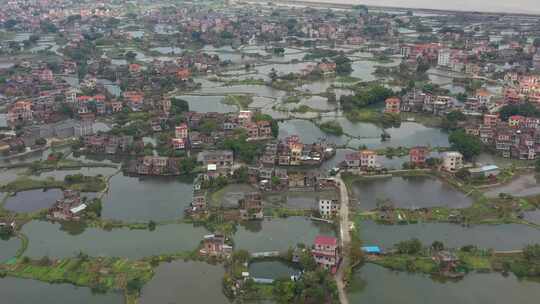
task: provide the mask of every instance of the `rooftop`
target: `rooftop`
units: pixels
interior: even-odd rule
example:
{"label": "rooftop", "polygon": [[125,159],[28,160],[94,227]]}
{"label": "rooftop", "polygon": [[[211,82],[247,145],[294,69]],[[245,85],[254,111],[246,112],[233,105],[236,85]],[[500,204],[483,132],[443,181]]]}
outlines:
{"label": "rooftop", "polygon": [[337,244],[337,239],[334,237],[326,236],[322,236],[320,235],[315,238],[314,243],[317,245],[336,246]]}

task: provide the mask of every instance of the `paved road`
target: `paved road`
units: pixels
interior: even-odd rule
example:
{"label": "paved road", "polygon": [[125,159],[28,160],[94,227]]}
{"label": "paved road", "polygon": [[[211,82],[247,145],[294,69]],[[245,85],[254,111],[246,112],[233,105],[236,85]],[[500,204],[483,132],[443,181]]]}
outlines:
{"label": "paved road", "polygon": [[340,213],[340,244],[343,252],[342,261],[336,275],[336,281],[339,294],[340,304],[347,304],[349,303],[345,289],[344,274],[345,269],[350,262],[349,252],[348,248],[351,240],[350,233],[349,208],[349,198],[347,188],[341,177],[339,173],[335,179],[339,183],[340,187],[340,198],[341,202]]}

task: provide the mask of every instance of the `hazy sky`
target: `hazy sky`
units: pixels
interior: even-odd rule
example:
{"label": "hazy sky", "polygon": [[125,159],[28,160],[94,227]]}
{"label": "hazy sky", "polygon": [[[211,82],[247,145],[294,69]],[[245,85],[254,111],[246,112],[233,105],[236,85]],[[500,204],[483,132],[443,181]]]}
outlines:
{"label": "hazy sky", "polygon": [[505,12],[512,12],[523,13],[540,14],[540,0],[304,0],[308,1],[356,4],[362,4],[378,6],[411,7],[418,8],[441,9],[455,10],[474,11]]}

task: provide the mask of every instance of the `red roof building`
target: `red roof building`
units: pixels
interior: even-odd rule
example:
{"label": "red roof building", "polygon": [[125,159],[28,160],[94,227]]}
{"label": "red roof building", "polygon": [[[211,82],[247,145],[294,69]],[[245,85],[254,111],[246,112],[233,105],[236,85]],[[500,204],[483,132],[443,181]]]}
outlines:
{"label": "red roof building", "polygon": [[400,113],[400,105],[401,101],[400,99],[396,97],[392,97],[385,100],[385,104],[386,104],[384,113]]}
{"label": "red roof building", "polygon": [[330,269],[334,274],[336,270],[340,260],[339,255],[337,239],[335,237],[325,236],[317,236],[314,241],[314,245],[312,250],[312,254],[317,264],[327,269]]}
{"label": "red roof building", "polygon": [[427,147],[422,147],[418,146],[420,147],[414,147],[410,149],[409,154],[410,158],[410,162],[415,165],[421,165],[425,164],[426,159],[429,154],[429,151]]}

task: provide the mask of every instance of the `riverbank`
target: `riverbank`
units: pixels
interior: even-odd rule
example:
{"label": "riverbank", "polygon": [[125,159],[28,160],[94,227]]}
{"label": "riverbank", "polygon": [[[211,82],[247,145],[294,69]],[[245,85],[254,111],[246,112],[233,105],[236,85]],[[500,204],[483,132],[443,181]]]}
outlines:
{"label": "riverbank", "polygon": [[[509,251],[495,251],[488,249],[479,249],[473,246],[466,246],[454,251],[452,250],[443,252],[439,252],[430,248],[425,248],[420,252],[416,254],[410,254],[399,252],[386,254],[381,256],[371,256],[367,258],[367,262],[379,265],[392,270],[427,274],[444,278],[456,279],[461,278],[471,272],[500,272],[505,273],[510,272],[521,278],[527,277],[532,278],[536,278],[540,277],[540,261],[538,257],[529,255],[520,249]],[[525,251],[528,250],[526,246]],[[442,257],[444,254],[444,261]]]}
{"label": "riverbank", "polygon": [[421,222],[441,222],[471,225],[472,224],[501,224],[514,223],[532,226],[540,229],[540,225],[524,220],[522,214],[525,212],[537,210],[540,206],[540,202],[536,196],[516,198],[510,195],[488,198],[473,185],[462,182],[447,174],[428,170],[401,170],[382,176],[373,176],[343,175],[343,179],[349,189],[353,188],[354,183],[378,178],[403,177],[433,177],[461,192],[472,200],[472,205],[466,206],[454,207],[450,205],[446,206],[437,206],[435,200],[431,206],[428,201],[425,207],[407,208],[396,206],[391,202],[385,202],[384,206],[379,206],[371,210],[358,211],[356,215],[359,220],[372,220],[381,224],[415,224]]}
{"label": "riverbank", "polygon": [[0,275],[37,280],[49,283],[67,283],[79,286],[91,288],[94,292],[124,291],[129,294],[138,296],[140,290],[153,276],[153,268],[150,262],[146,261],[131,261],[125,258],[109,258],[89,257],[81,252],[77,257],[62,259],[52,259],[44,257],[38,260],[32,260],[28,258],[21,258],[9,264],[0,264]]}
{"label": "riverbank", "polygon": [[[70,176],[68,175],[64,181],[61,181],[53,179],[44,179],[38,180],[27,177],[23,177],[0,187],[0,191],[17,194],[19,192],[36,189],[51,189],[56,188],[64,190],[69,189],[84,192],[99,192],[107,188],[107,182],[105,178],[98,176],[88,176],[76,175]],[[69,177],[74,177],[73,179],[69,179]]]}

